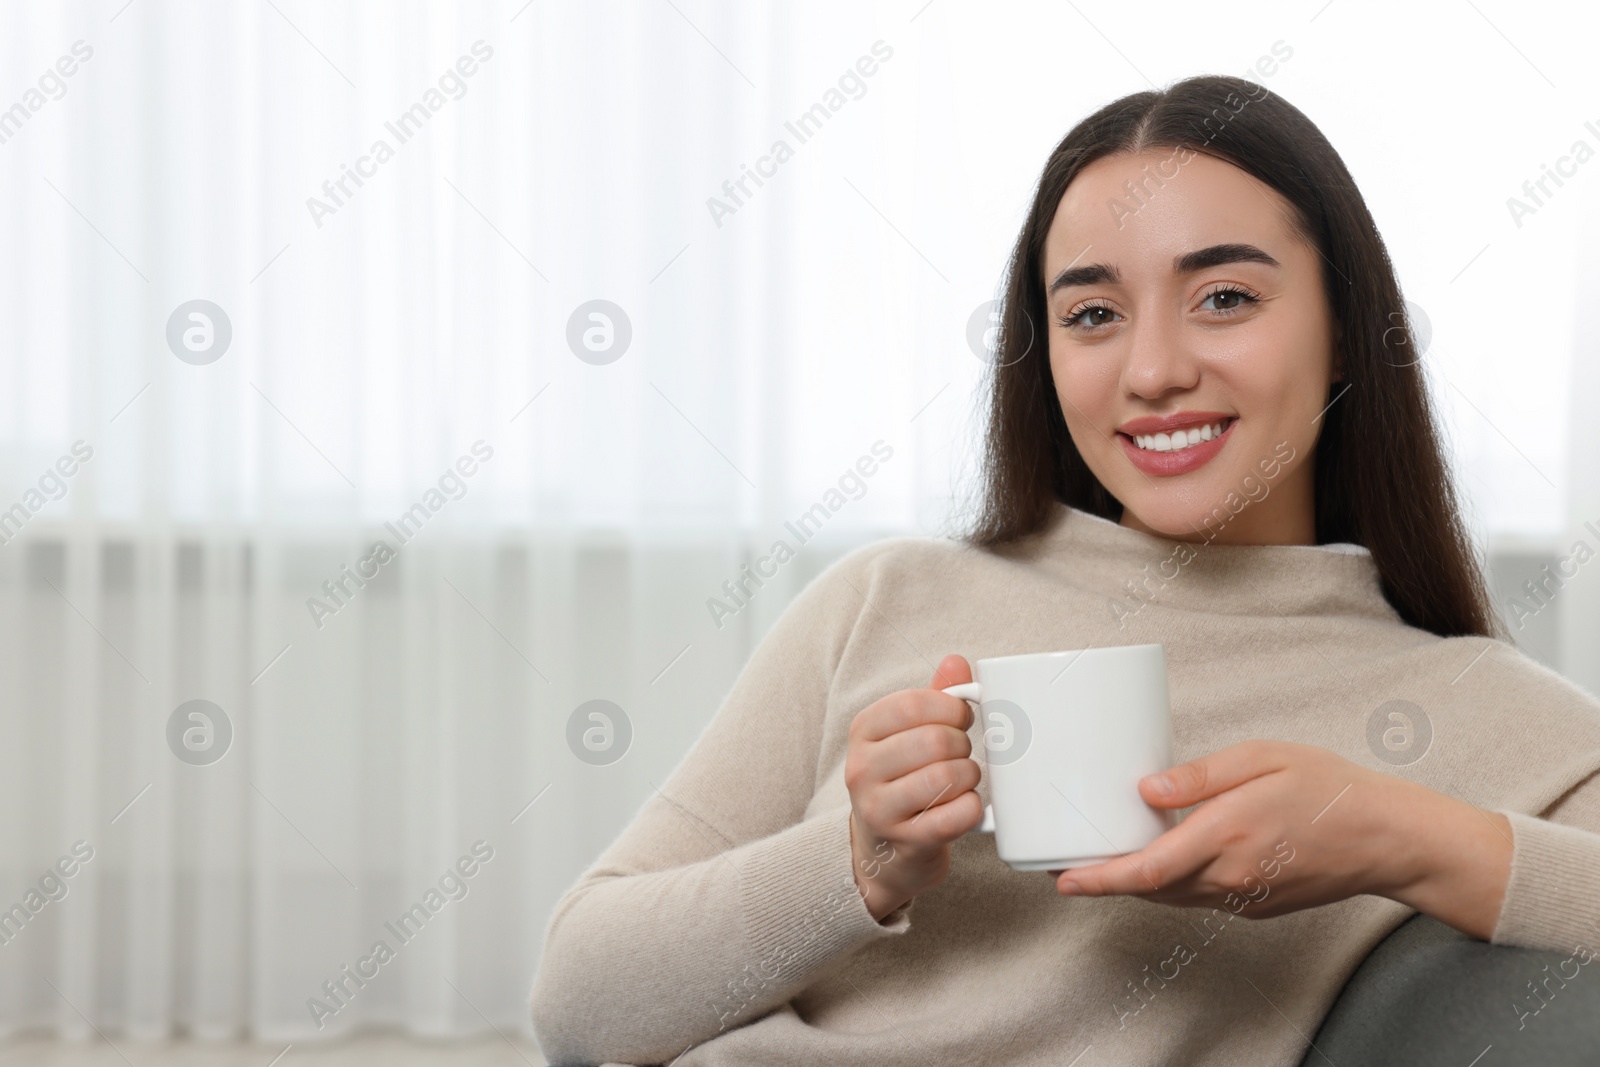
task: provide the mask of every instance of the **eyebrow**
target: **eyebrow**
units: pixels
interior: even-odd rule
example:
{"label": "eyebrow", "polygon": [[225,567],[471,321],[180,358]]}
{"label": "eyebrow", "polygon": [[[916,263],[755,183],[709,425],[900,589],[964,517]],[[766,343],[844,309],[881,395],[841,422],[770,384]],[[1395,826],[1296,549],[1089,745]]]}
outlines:
{"label": "eyebrow", "polygon": [[[1182,254],[1173,259],[1173,271],[1174,275],[1183,275],[1225,264],[1239,262],[1257,262],[1273,267],[1281,266],[1276,259],[1258,247],[1242,243],[1225,243]],[[1100,284],[1121,284],[1121,274],[1115,266],[1103,264],[1092,264],[1084,266],[1066,268],[1057,275],[1048,288],[1047,298],[1060,288]]]}

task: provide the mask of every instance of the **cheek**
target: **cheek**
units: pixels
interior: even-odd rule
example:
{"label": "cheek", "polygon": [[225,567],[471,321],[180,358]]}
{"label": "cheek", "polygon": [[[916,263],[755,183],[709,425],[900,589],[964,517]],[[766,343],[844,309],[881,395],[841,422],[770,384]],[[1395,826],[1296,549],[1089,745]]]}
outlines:
{"label": "cheek", "polygon": [[1212,363],[1216,378],[1226,380],[1227,394],[1233,398],[1242,414],[1252,414],[1257,427],[1277,435],[1273,440],[1286,439],[1297,445],[1316,436],[1320,423],[1312,424],[1331,396],[1328,388],[1331,360],[1327,339],[1301,326],[1263,332],[1250,338],[1250,344],[1227,353]]}
{"label": "cheek", "polygon": [[1286,309],[1289,313],[1277,316],[1273,328],[1264,336],[1255,357],[1259,366],[1260,380],[1272,382],[1278,401],[1297,412],[1306,411],[1308,419],[1321,410],[1327,399],[1332,363],[1332,350],[1325,314],[1307,298],[1300,307]]}
{"label": "cheek", "polygon": [[1051,363],[1057,396],[1062,400],[1063,412],[1069,422],[1082,422],[1085,416],[1098,426],[1105,422],[1116,395],[1116,365],[1110,361],[1052,356]]}
{"label": "cheek", "polygon": [[[1234,473],[1237,478],[1251,478],[1263,484],[1259,492],[1282,481],[1286,472],[1298,467],[1311,455],[1322,428],[1322,420],[1317,417],[1326,403],[1325,391],[1313,367],[1306,364],[1286,378],[1280,368],[1264,368],[1260,378],[1235,379],[1237,387],[1233,393],[1245,420],[1241,422],[1236,461],[1240,466]],[[1254,498],[1254,494],[1246,487],[1244,495]]]}
{"label": "cheek", "polygon": [[1279,384],[1277,394],[1272,400],[1280,413],[1278,419],[1282,426],[1281,436],[1297,444],[1304,443],[1308,445],[1316,439],[1322,428],[1321,415],[1328,406],[1328,402],[1344,387],[1344,383],[1334,384],[1330,390],[1328,366],[1315,360],[1306,360],[1292,378]]}

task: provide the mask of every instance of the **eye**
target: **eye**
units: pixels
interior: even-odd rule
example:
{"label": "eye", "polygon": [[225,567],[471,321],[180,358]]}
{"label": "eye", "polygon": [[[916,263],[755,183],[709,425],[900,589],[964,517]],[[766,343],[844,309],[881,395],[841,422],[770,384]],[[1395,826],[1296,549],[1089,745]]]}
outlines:
{"label": "eye", "polygon": [[[1087,301],[1077,306],[1066,316],[1058,319],[1059,324],[1068,329],[1076,328],[1080,321],[1087,317],[1089,321],[1083,328],[1091,331],[1106,324],[1115,313],[1106,301],[1096,299]],[[1104,314],[1104,319],[1100,318]]]}
{"label": "eye", "polygon": [[1218,287],[1202,298],[1201,304],[1204,308],[1207,301],[1220,301],[1220,305],[1215,304],[1206,309],[1225,315],[1231,314],[1250,304],[1259,302],[1259,295],[1240,286],[1230,284]]}

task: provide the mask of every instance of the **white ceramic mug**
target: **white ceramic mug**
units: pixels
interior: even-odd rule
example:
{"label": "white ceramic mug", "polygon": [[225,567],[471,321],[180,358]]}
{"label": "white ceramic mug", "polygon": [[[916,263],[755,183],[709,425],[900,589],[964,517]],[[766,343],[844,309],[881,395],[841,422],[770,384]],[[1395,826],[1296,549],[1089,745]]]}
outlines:
{"label": "white ceramic mug", "polygon": [[1139,779],[1171,767],[1171,720],[1164,649],[1160,643],[984,658],[975,662],[975,681],[941,690],[977,704],[990,796],[983,823],[973,832],[994,832],[998,856],[1016,871],[1057,870],[1093,864],[1141,849],[1176,823],[1175,811],[1150,807],[1138,792]]}

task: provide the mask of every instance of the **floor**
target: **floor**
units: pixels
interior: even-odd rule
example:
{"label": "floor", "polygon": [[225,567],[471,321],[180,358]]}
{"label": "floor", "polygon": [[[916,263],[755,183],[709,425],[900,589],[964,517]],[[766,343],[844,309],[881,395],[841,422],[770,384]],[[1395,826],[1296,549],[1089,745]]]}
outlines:
{"label": "floor", "polygon": [[334,1042],[276,1047],[246,1043],[193,1042],[143,1043],[117,1038],[114,1046],[103,1038],[81,1044],[43,1037],[0,1041],[0,1067],[431,1067],[445,1063],[451,1067],[547,1067],[532,1041],[510,1034],[507,1039],[496,1038],[458,1042],[437,1042],[394,1036],[369,1036]]}

